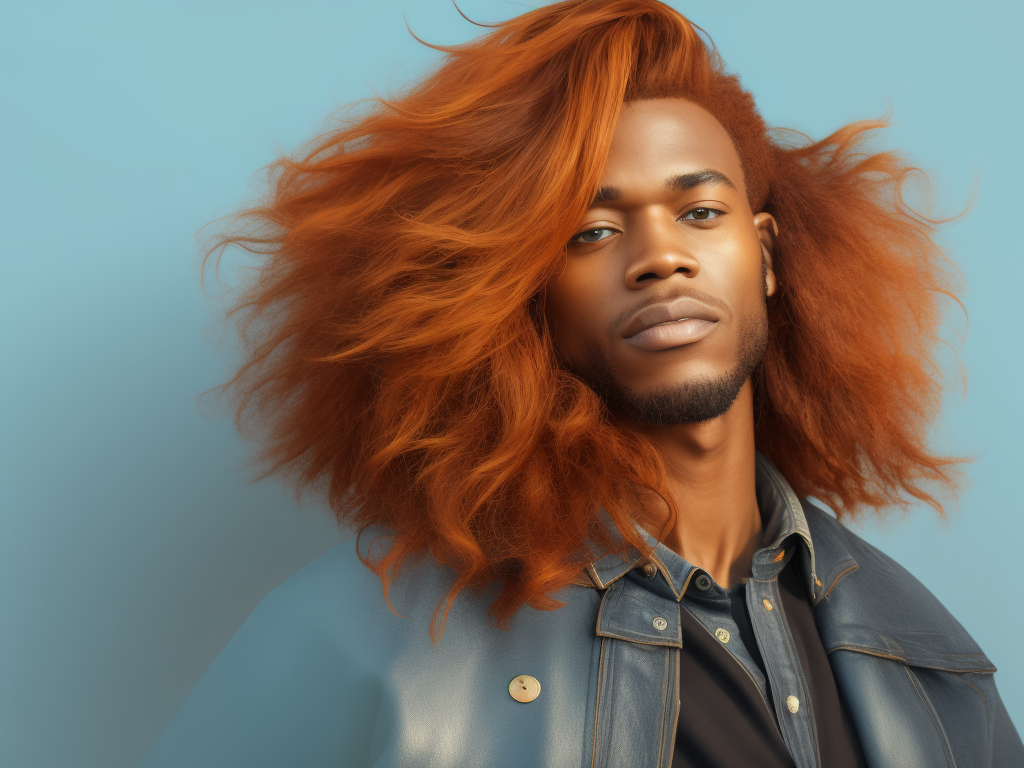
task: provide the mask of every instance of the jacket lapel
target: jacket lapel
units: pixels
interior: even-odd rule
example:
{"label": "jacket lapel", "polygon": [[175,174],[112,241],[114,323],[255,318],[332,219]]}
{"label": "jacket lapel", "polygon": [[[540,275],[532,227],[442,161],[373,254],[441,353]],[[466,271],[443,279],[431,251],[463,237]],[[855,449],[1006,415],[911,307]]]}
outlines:
{"label": "jacket lapel", "polygon": [[[824,648],[828,654],[838,688],[848,706],[870,768],[932,768],[957,765],[957,757],[969,749],[986,748],[983,736],[989,725],[985,699],[979,689],[990,683],[995,668],[966,631],[919,581],[888,557],[847,530],[837,520],[808,502],[802,501],[814,544],[820,583],[814,597],[815,620]],[[975,751],[968,764],[987,765],[987,760]]]}

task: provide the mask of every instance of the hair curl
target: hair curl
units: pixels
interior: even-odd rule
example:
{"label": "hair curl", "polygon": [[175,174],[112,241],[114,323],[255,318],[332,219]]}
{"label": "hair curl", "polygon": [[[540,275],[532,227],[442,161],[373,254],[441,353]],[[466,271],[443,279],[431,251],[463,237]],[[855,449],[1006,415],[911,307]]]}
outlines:
{"label": "hair curl", "polygon": [[[297,156],[272,162],[272,191],[261,203],[239,212],[205,257],[232,244],[264,257],[234,308],[247,357],[229,383],[239,429],[263,442],[261,478],[278,472],[325,494],[338,518],[361,531],[375,523],[394,531],[393,547],[371,566],[388,589],[406,556],[427,552],[458,575],[433,617],[463,589],[502,581],[490,611],[501,628],[523,604],[547,611],[564,605],[548,595],[576,579],[585,565],[601,553],[646,547],[634,532],[624,499],[641,488],[662,489],[666,473],[659,454],[643,437],[613,423],[595,392],[559,366],[543,314],[543,286],[558,268],[567,242],[597,189],[619,111],[629,101],[670,96],[690,98],[723,124],[739,152],[752,211],[769,211],[781,227],[773,265],[782,285],[769,306],[770,347],[754,378],[756,444],[782,471],[798,494],[818,496],[844,516],[917,498],[943,510],[921,481],[936,481],[956,490],[954,459],[930,454],[924,433],[940,406],[941,385],[932,353],[944,295],[955,300],[943,254],[931,238],[937,223],[906,206],[900,192],[913,169],[891,152],[863,152],[864,140],[885,121],[854,122],[820,141],[767,129],[753,102],[698,28],[673,9],[653,0],[568,0],[530,11],[461,46],[429,46],[446,54],[442,65],[394,99],[376,98],[368,113],[318,137]],[[618,531],[601,521],[601,507]]]}

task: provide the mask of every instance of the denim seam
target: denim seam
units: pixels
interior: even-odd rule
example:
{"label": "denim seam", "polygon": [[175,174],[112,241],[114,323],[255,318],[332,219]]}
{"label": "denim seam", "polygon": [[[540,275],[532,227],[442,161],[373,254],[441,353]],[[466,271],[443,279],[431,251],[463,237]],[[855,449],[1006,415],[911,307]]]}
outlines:
{"label": "denim seam", "polygon": [[[997,670],[993,668],[956,668],[928,665],[918,662],[913,662],[903,657],[884,653],[870,646],[864,646],[846,643],[839,645],[827,650],[827,655],[842,650],[861,653],[898,662],[908,667],[915,667],[959,674],[994,674]],[[945,655],[950,659],[955,656]]]}
{"label": "denim seam", "polygon": [[665,740],[666,736],[665,729],[666,707],[669,684],[670,660],[670,655],[667,653],[663,654],[665,660],[665,673],[663,676],[663,687],[661,699],[662,704],[661,709],[661,719],[659,725],[659,750],[658,754],[657,765],[661,768],[665,751]]}
{"label": "denim seam", "polygon": [[940,719],[920,682],[909,666],[904,665],[904,670],[909,677],[915,689],[925,705],[925,709],[930,716],[933,725],[941,737],[941,745],[945,754],[949,768],[956,768],[956,762],[952,754],[948,738],[943,727]]}
{"label": "denim seam", "polygon": [[593,723],[594,738],[592,750],[591,768],[595,766],[598,735],[598,728],[600,707],[601,685],[602,675],[604,664],[605,638],[601,638],[601,645],[600,649],[597,682],[597,689],[595,699],[594,724]]}
{"label": "denim seam", "polygon": [[991,715],[987,699],[980,689],[973,685],[970,681],[966,679],[966,675],[959,678],[959,679],[974,690],[982,700],[985,707],[986,715],[986,721],[991,722]]}
{"label": "denim seam", "polygon": [[826,599],[833,589],[840,578],[854,570],[858,569],[860,565],[854,564],[836,576],[827,590],[815,603],[815,605]]}

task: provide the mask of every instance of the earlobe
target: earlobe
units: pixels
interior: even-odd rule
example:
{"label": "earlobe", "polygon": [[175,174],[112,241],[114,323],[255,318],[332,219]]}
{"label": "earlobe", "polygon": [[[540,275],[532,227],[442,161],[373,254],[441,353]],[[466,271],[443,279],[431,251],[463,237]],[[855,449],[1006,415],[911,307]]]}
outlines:
{"label": "earlobe", "polygon": [[771,257],[763,243],[761,245],[764,264],[764,273],[765,293],[767,297],[773,296],[778,287],[778,282],[771,265]]}

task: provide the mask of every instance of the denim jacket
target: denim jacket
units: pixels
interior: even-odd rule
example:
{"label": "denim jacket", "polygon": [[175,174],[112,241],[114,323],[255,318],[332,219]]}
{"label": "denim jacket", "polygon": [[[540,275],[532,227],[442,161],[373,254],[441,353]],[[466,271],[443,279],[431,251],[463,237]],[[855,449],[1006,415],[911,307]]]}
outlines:
{"label": "denim jacket", "polygon": [[[642,558],[604,558],[588,568],[589,578],[554,595],[566,605],[551,612],[522,607],[507,631],[498,631],[487,618],[494,591],[463,592],[452,604],[443,635],[435,647],[428,634],[435,608],[454,582],[454,574],[428,557],[400,574],[389,595],[398,616],[385,604],[380,581],[357,559],[355,536],[326,553],[269,594],[220,653],[142,763],[145,768],[276,768],[428,766],[667,768],[671,765],[680,699],[679,653],[682,643],[677,599],[643,588],[644,579],[622,579]],[[1024,767],[1024,749],[995,688],[994,667],[964,629],[912,575],[812,503],[800,500],[815,555],[798,561],[806,578],[821,585],[812,597],[816,624],[870,768]],[[370,528],[359,539],[362,553],[387,530]],[[527,695],[511,696],[517,680]]]}

